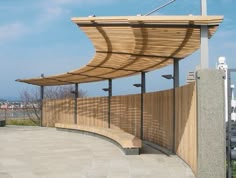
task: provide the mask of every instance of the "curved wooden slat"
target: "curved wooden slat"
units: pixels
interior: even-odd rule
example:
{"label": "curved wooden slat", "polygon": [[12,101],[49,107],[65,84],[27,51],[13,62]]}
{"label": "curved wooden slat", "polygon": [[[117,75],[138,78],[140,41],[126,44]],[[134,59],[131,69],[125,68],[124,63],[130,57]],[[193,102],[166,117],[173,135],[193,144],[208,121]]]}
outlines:
{"label": "curved wooden slat", "polygon": [[43,85],[47,86],[54,85],[62,85],[74,83],[85,83],[128,76],[137,74],[141,72],[146,72],[164,67],[173,63],[173,59],[183,59],[195,52],[200,46],[200,33],[201,25],[207,25],[209,39],[214,34],[218,26],[224,18],[220,16],[135,16],[133,17],[96,17],[72,18],[72,21],[76,24],[83,30],[93,43],[96,51],[96,53],[92,60],[85,66],[73,71],[64,74],[51,76],[50,77],[19,80],[17,81],[38,85]]}

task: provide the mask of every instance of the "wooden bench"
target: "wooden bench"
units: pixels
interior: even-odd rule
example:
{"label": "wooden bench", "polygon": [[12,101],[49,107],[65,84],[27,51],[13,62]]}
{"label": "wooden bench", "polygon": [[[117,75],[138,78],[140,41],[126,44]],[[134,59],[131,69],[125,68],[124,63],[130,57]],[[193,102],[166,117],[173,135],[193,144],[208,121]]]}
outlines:
{"label": "wooden bench", "polygon": [[124,131],[119,129],[115,129],[98,127],[84,126],[72,124],[68,124],[56,123],[55,126],[58,130],[77,131],[81,133],[86,134],[97,136],[107,139],[112,142],[115,143],[122,148],[122,149],[126,155],[138,155],[142,146],[142,141],[138,138],[133,135],[128,133]]}

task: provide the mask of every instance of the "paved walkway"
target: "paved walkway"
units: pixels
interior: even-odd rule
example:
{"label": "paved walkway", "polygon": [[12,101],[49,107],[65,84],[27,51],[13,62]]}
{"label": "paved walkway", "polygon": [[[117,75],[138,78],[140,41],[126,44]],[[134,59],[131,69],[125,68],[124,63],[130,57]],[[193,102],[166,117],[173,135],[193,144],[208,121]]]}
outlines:
{"label": "paved walkway", "polygon": [[56,129],[52,128],[28,127],[7,126],[7,127],[0,127],[0,178],[194,178],[193,174],[189,167],[181,160],[176,156],[167,156],[147,146],[144,149],[145,153],[137,156],[127,156],[115,145],[107,141],[94,137],[71,132],[56,131]]}

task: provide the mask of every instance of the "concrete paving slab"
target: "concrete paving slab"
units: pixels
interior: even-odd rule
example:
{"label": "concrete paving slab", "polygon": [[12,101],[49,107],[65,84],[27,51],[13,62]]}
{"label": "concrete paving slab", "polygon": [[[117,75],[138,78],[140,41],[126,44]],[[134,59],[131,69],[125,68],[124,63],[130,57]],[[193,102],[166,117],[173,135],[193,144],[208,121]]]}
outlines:
{"label": "concrete paving slab", "polygon": [[72,132],[68,132],[58,131],[54,128],[50,128],[15,126],[0,127],[0,178],[84,178],[166,178],[195,178],[191,170],[181,159],[174,155],[168,156],[157,150],[146,145],[143,150],[145,151],[140,155],[126,155],[115,145],[105,140],[95,137]]}

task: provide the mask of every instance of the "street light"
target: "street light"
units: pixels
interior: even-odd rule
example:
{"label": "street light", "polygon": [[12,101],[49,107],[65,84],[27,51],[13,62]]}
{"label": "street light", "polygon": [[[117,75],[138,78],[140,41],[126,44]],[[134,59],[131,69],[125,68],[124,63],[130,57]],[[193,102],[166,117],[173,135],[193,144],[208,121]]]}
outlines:
{"label": "street light", "polygon": [[146,87],[145,76],[145,72],[141,72],[141,83],[140,83],[133,84],[133,86],[142,88],[141,89],[141,101],[140,101],[141,103],[140,108],[141,112],[140,123],[140,138],[143,139],[143,126],[144,110],[144,94],[146,91]]}
{"label": "street light", "polygon": [[141,84],[133,84],[133,86],[137,87],[141,87],[143,85]]}
{"label": "street light", "polygon": [[110,128],[111,120],[111,104],[112,90],[112,79],[109,79],[108,82],[108,88],[102,88],[103,91],[108,92],[108,128]]}
{"label": "street light", "polygon": [[108,88],[103,88],[102,90],[106,92],[110,91],[110,89]]}
{"label": "street light", "polygon": [[173,75],[171,74],[165,74],[167,75],[162,75],[163,78],[170,80],[170,79],[174,79]]}

